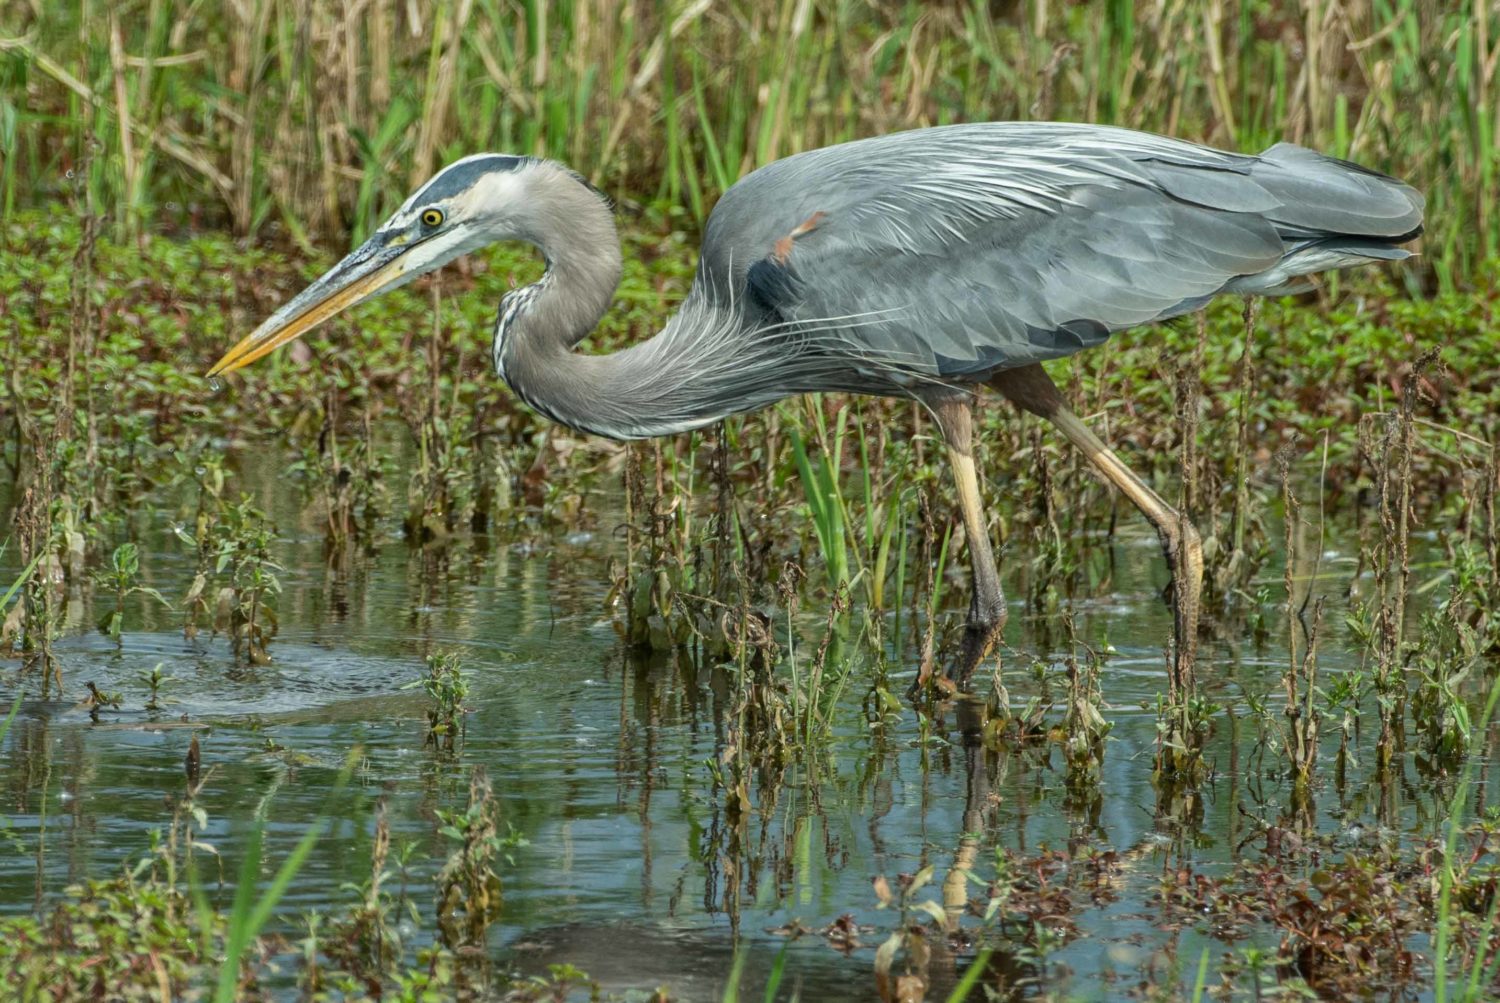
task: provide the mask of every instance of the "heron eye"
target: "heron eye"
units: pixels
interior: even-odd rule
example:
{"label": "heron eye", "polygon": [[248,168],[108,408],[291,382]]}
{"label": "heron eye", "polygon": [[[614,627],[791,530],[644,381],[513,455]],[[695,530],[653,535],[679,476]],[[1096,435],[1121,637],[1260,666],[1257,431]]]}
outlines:
{"label": "heron eye", "polygon": [[445,218],[442,211],[434,208],[423,211],[421,215],[421,220],[423,224],[429,227],[436,227],[442,224]]}

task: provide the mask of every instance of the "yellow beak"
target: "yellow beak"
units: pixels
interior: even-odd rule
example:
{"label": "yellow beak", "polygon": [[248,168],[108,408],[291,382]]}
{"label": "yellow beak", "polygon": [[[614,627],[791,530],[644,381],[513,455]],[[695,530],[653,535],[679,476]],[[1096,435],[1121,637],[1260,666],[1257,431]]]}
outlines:
{"label": "yellow beak", "polygon": [[207,377],[216,377],[248,365],[294,339],[367,296],[379,291],[402,276],[406,270],[401,255],[405,248],[389,248],[397,254],[380,264],[378,257],[363,253],[366,248],[361,248],[336,266],[280,309],[227,352],[207,373]]}

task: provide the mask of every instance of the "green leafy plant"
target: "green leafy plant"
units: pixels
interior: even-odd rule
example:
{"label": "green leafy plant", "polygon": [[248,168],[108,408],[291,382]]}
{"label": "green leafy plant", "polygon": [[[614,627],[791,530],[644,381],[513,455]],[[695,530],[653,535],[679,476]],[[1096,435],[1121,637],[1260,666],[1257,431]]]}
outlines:
{"label": "green leafy plant", "polygon": [[113,551],[108,569],[98,574],[95,579],[101,587],[109,590],[113,600],[113,607],[105,613],[99,622],[99,629],[118,643],[122,643],[121,631],[124,619],[124,612],[127,599],[138,594],[154,601],[169,610],[171,605],[156,589],[139,584],[140,567],[138,546],[127,541]]}
{"label": "green leafy plant", "polygon": [[456,652],[442,652],[427,657],[427,673],[420,679],[405,685],[403,689],[422,688],[432,703],[427,710],[428,728],[426,743],[446,753],[453,753],[463,737],[464,720],[470,709],[466,704],[469,691],[468,676],[463,670],[461,656]]}

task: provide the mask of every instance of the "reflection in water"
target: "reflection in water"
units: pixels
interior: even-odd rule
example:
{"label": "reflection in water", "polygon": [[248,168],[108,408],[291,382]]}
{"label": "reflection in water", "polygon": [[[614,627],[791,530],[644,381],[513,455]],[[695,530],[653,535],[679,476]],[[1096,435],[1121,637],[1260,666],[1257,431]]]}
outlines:
{"label": "reflection in water", "polygon": [[[1431,827],[1452,787],[1416,785],[1405,759],[1384,775],[1359,768],[1291,808],[1258,729],[1235,711],[1237,691],[1275,695],[1278,655],[1220,644],[1205,652],[1205,686],[1220,702],[1203,785],[1176,790],[1152,786],[1151,766],[1167,613],[1157,600],[1154,541],[1123,536],[1107,556],[1112,593],[1075,603],[1078,637],[1114,645],[1101,684],[1113,730],[1093,781],[1073,784],[1050,744],[986,743],[983,705],[967,703],[869,718],[865,702],[878,668],[850,644],[850,681],[830,720],[834,741],[811,755],[767,749],[767,708],[746,707],[730,675],[681,655],[642,655],[622,647],[602,602],[615,543],[608,535],[514,546],[499,538],[423,551],[397,545],[324,554],[321,535],[295,507],[282,509],[275,560],[287,569],[271,665],[238,666],[222,637],[183,638],[172,618],[152,609],[131,615],[121,648],[98,635],[76,631],[57,645],[70,695],[86,681],[125,694],[124,708],[94,724],[68,701],[25,705],[0,754],[10,839],[25,852],[0,855],[0,909],[25,912],[79,878],[106,875],[146,851],[183,789],[182,763],[193,735],[199,733],[210,841],[233,873],[251,816],[269,795],[268,861],[281,858],[320,809],[345,754],[363,748],[357,787],[281,907],[285,923],[344,898],[369,872],[375,798],[385,797],[394,845],[414,845],[405,879],[422,908],[446,848],[436,811],[461,804],[473,765],[488,771],[507,825],[528,840],[502,868],[506,903],[491,953],[533,973],[556,961],[579,965],[608,989],[672,986],[674,1000],[716,998],[739,939],[746,953],[746,993],[754,997],[788,940],[787,982],[809,1000],[869,999],[875,948],[899,927],[897,909],[880,907],[875,878],[894,886],[931,865],[930,899],[950,936],[925,945],[929,998],[942,998],[983,942],[991,897],[1056,936],[1008,938],[984,978],[998,994],[1020,996],[1036,981],[1090,988],[1149,969],[1168,980],[1208,942],[1170,917],[1157,896],[1162,877],[1182,867],[1222,874],[1273,828],[1336,839],[1356,829]],[[425,655],[456,649],[473,675],[462,755],[445,760],[424,747],[423,697],[403,687],[421,677]],[[193,560],[171,544],[169,510],[146,532],[149,580],[169,596],[183,594]],[[1068,654],[1035,629],[1050,622],[1016,607],[1010,644],[1055,673]],[[1056,686],[1012,660],[1006,680],[1014,713]],[[142,676],[160,662],[171,677],[160,711],[146,711]],[[887,652],[888,688],[898,692],[916,671],[911,652]],[[1331,678],[1356,663],[1328,643],[1320,669]],[[209,888],[222,906],[233,889]],[[281,490],[265,501],[291,505]]]}

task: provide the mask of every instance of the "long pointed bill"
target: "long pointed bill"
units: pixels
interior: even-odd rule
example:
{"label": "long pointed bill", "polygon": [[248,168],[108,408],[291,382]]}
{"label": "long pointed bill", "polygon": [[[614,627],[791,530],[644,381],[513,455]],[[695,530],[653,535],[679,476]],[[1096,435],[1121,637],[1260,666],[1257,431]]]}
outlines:
{"label": "long pointed bill", "polygon": [[362,299],[381,291],[401,279],[406,270],[404,256],[412,245],[382,243],[377,237],[356,250],[277,311],[226,353],[208,372],[208,377],[216,377],[252,363]]}

